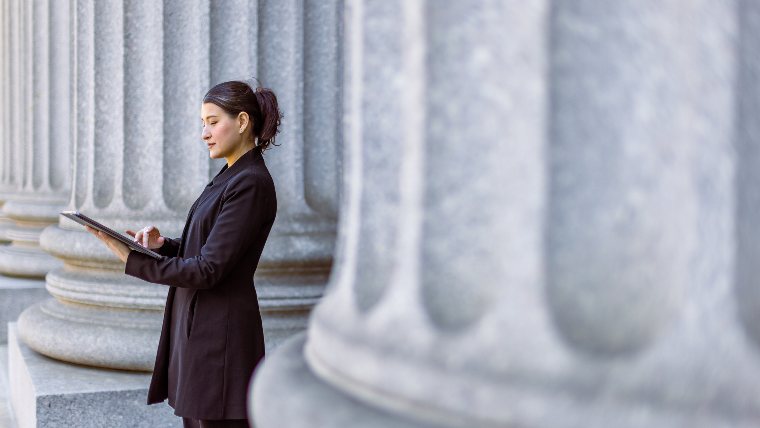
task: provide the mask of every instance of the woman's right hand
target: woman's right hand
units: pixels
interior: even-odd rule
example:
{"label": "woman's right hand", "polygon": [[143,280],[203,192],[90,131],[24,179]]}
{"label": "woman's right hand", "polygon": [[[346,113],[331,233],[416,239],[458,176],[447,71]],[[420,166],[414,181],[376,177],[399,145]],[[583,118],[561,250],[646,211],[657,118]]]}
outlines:
{"label": "woman's right hand", "polygon": [[159,230],[154,226],[148,226],[136,232],[127,229],[126,233],[133,237],[136,242],[149,249],[156,249],[161,247],[164,243],[164,237],[160,235]]}

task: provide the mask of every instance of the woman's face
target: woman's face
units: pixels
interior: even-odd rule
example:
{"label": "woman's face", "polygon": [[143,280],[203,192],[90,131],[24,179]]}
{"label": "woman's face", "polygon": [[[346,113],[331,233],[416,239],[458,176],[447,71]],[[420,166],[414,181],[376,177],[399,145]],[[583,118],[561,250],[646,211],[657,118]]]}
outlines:
{"label": "woman's face", "polygon": [[243,141],[243,135],[239,132],[241,127],[238,118],[230,116],[221,108],[215,104],[211,103],[202,103],[201,116],[203,126],[202,137],[208,148],[210,158],[224,158],[230,156],[238,150]]}

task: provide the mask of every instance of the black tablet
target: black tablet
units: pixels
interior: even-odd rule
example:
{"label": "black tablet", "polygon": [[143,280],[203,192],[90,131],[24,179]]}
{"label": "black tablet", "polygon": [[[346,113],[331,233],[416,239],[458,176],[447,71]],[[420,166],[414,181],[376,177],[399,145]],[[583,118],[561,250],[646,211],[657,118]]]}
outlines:
{"label": "black tablet", "polygon": [[80,224],[92,227],[107,234],[108,235],[120,241],[132,249],[158,259],[162,257],[161,255],[141,245],[125,235],[120,234],[77,211],[62,211],[60,214],[75,221]]}

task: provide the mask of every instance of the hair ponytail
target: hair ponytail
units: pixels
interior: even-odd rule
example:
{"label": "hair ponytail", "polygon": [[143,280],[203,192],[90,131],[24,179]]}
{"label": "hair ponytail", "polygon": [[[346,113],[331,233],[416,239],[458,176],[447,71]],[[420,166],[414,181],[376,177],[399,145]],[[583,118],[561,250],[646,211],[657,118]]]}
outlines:
{"label": "hair ponytail", "polygon": [[259,139],[259,144],[264,146],[275,145],[275,137],[279,130],[281,120],[283,116],[278,107],[276,96],[270,89],[258,87],[254,93],[260,109],[262,118],[257,127],[258,129],[257,135]]}
{"label": "hair ponytail", "polygon": [[264,88],[257,84],[254,90],[252,85],[242,81],[228,81],[216,85],[207,92],[203,99],[203,103],[213,103],[232,116],[236,116],[243,111],[247,113],[253,125],[253,138],[258,140],[256,147],[265,150],[275,143],[275,136],[279,133],[279,129],[283,115],[279,109],[275,93],[270,89]]}

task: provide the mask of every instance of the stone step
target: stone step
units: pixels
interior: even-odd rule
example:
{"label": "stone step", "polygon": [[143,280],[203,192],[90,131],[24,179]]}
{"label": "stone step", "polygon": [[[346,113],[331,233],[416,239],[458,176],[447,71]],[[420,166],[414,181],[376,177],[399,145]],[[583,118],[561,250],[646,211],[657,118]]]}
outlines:
{"label": "stone step", "polygon": [[67,363],[44,356],[27,347],[17,336],[15,323],[9,323],[6,359],[10,368],[8,378],[12,387],[7,394],[14,409],[13,417],[19,428],[49,427],[108,428],[175,428],[182,425],[181,419],[175,416],[171,407],[164,403],[148,406],[146,402],[147,388],[151,374],[98,368]]}

